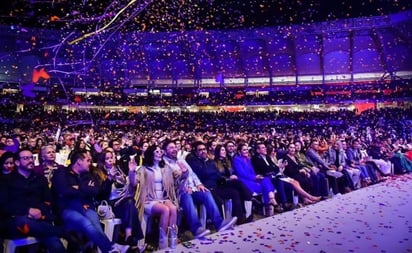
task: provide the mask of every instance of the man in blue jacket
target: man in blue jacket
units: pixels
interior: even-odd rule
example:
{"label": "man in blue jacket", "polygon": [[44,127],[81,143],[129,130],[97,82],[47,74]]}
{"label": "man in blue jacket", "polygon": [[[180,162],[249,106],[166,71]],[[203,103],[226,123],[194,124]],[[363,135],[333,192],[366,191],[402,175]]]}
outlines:
{"label": "man in blue jacket", "polygon": [[197,238],[201,238],[211,233],[211,231],[202,227],[196,211],[197,209],[196,205],[203,204],[206,208],[207,215],[210,217],[217,231],[223,231],[232,227],[237,222],[237,217],[233,217],[232,219],[223,219],[210,191],[204,186],[187,162],[177,158],[177,149],[174,141],[166,140],[163,144],[163,149],[165,150],[165,154],[164,158],[166,165],[172,169],[174,175],[176,175],[188,172],[187,179],[178,182],[177,188],[179,189],[177,193],[180,199],[180,205],[187,220],[192,234]]}
{"label": "man in blue jacket", "polygon": [[99,192],[100,188],[96,180],[89,171],[91,160],[91,155],[85,151],[75,151],[71,153],[70,162],[70,167],[58,169],[54,174],[52,181],[52,188],[57,199],[59,212],[67,230],[72,231],[79,232],[87,236],[87,238],[97,245],[102,252],[120,252],[117,245],[113,244],[103,231],[97,212],[95,211],[94,198]]}
{"label": "man in blue jacket", "polygon": [[232,204],[233,216],[238,218],[238,224],[245,223],[246,221],[246,211],[244,207],[244,201],[251,201],[252,194],[248,188],[240,181],[236,179],[226,179],[219,171],[214,160],[209,160],[206,146],[202,141],[198,141],[192,144],[193,152],[186,157],[187,162],[200,180],[212,194],[217,204],[222,205],[225,199],[232,199]]}

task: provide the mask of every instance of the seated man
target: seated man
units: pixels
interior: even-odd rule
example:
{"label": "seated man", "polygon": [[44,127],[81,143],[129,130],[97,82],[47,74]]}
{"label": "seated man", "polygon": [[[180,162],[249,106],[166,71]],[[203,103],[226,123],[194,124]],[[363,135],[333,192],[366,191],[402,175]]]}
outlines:
{"label": "seated man", "polygon": [[69,167],[58,169],[54,174],[52,180],[52,189],[57,199],[59,213],[68,231],[73,231],[82,233],[91,241],[97,245],[102,252],[119,252],[120,246],[113,244],[103,231],[98,215],[95,210],[95,206],[93,202],[95,196],[99,193],[100,187],[89,171],[91,160],[90,154],[85,151],[76,151],[71,154]]}
{"label": "seated man", "polygon": [[289,183],[283,182],[280,178],[275,176],[280,172],[279,168],[268,156],[267,149],[264,143],[258,142],[255,147],[255,155],[251,159],[252,164],[256,174],[265,176],[270,178],[272,183],[277,191],[281,205],[283,205],[277,211],[282,211],[282,209],[290,209],[291,207],[293,186]]}
{"label": "seated man", "polygon": [[334,195],[339,194],[339,190],[337,178],[344,176],[343,175],[340,171],[339,173],[335,168],[329,166],[318,153],[319,145],[319,141],[316,139],[312,139],[309,145],[309,147],[305,154],[306,157],[308,161],[318,168],[319,168],[320,172],[317,173],[322,173],[326,175],[329,185],[332,190]]}
{"label": "seated man", "polygon": [[54,217],[51,206],[52,196],[46,178],[33,172],[34,166],[33,154],[30,150],[22,149],[17,153],[15,163],[17,167],[12,173],[4,176],[1,183],[0,196],[1,212],[5,219],[5,237],[10,239],[23,238],[30,236],[34,237],[39,240],[41,244],[47,248],[49,252],[65,252],[65,249],[59,238],[62,236],[62,229],[53,225]]}
{"label": "seated man", "polygon": [[[360,140],[356,139],[353,139],[351,147],[346,149],[346,156],[347,164],[360,170],[361,173],[360,176],[363,182],[362,183],[364,186],[377,182],[377,173],[373,165],[370,160],[362,157],[361,146]],[[391,166],[389,162],[389,164],[389,169]]]}
{"label": "seated man", "polygon": [[345,163],[346,165],[345,172],[346,170],[348,174],[350,179],[351,179],[352,183],[351,187],[353,187],[353,189],[358,189],[361,185],[361,170],[359,169],[355,166],[353,166],[348,158],[348,148],[347,141],[345,140],[341,140],[341,146],[344,153],[343,155],[345,159]]}
{"label": "seated man", "polygon": [[233,216],[237,217],[239,224],[246,222],[246,212],[243,201],[251,201],[252,194],[246,186],[240,180],[227,180],[220,174],[215,161],[208,158],[208,154],[205,143],[198,141],[193,144],[193,152],[186,157],[186,160],[193,170],[203,183],[211,192],[215,200],[219,205],[223,204],[225,199],[232,199],[232,206]]}
{"label": "seated man", "polygon": [[[337,179],[338,185],[340,193],[346,193],[351,191],[355,189],[354,184],[349,173],[349,167],[346,163],[346,156],[345,152],[342,147],[342,140],[335,140],[335,141],[326,152],[326,160],[329,166],[330,167],[336,169],[336,171],[340,172],[344,175],[338,178]],[[356,169],[351,170],[357,170],[357,174],[361,173]]]}
{"label": "seated man", "polygon": [[302,142],[298,141],[295,141],[295,155],[299,162],[300,163],[306,167],[310,169],[310,176],[312,180],[312,191],[311,193],[316,196],[320,196],[323,198],[327,198],[329,194],[328,186],[328,182],[324,174],[318,171],[321,171],[309,161],[306,156],[302,149]]}
{"label": "seated man", "polygon": [[207,214],[211,219],[215,227],[219,231],[223,231],[229,229],[236,223],[237,219],[236,217],[224,220],[223,219],[210,191],[202,184],[197,176],[185,160],[177,160],[177,149],[175,143],[170,140],[166,140],[163,144],[163,148],[165,152],[164,160],[165,160],[167,166],[170,166],[175,174],[180,174],[189,171],[187,178],[179,182],[177,187],[178,191],[177,195],[180,200],[180,206],[183,210],[183,212],[190,226],[190,230],[195,237],[200,238],[209,234],[211,230],[204,229],[201,224],[196,212],[197,208],[196,205],[203,204],[206,208]]}

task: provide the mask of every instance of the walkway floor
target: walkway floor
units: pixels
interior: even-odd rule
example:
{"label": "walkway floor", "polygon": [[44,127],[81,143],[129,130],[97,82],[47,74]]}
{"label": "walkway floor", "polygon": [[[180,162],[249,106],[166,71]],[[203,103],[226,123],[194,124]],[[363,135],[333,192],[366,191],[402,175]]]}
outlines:
{"label": "walkway floor", "polygon": [[173,250],[167,249],[160,252],[236,252],[240,253],[247,252],[314,252],[318,253],[329,252],[335,253],[340,252],[363,252],[368,253],[401,252],[412,253],[412,173],[388,179],[381,183],[374,185],[343,195],[336,197],[308,206],[236,227],[232,230],[213,234],[202,240],[191,240],[192,248],[188,248],[180,244]]}

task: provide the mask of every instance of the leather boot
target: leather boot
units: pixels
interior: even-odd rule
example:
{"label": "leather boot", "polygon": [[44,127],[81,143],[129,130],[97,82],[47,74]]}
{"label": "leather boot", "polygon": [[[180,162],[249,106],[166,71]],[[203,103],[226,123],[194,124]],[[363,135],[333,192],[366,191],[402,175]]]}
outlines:
{"label": "leather boot", "polygon": [[164,249],[168,247],[168,238],[166,232],[161,228],[159,228],[159,249]]}
{"label": "leather boot", "polygon": [[178,241],[178,230],[176,225],[174,223],[173,225],[168,227],[168,245],[170,249],[175,249],[177,245]]}

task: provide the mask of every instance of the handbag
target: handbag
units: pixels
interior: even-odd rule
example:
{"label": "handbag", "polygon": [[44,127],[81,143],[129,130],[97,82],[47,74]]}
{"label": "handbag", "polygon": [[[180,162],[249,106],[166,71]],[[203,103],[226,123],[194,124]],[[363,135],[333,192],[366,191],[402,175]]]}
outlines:
{"label": "handbag", "polygon": [[102,200],[100,204],[98,205],[97,209],[97,213],[101,220],[102,219],[111,219],[115,218],[115,216],[112,210],[112,208],[108,203],[106,200]]}

